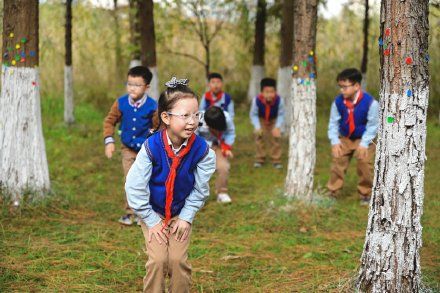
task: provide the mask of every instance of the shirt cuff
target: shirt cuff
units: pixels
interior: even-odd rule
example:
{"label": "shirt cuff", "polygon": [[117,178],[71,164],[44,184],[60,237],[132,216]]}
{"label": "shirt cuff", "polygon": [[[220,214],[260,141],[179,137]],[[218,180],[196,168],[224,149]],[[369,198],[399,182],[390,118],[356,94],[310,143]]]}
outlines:
{"label": "shirt cuff", "polygon": [[184,207],[181,211],[179,215],[179,219],[183,220],[191,224],[192,224],[193,220],[195,216],[196,212]]}
{"label": "shirt cuff", "polygon": [[152,211],[152,213],[147,217],[142,219],[144,222],[148,227],[148,228],[152,228],[156,225],[162,221],[162,219],[156,212]]}
{"label": "shirt cuff", "polygon": [[110,143],[115,143],[115,141],[113,137],[109,136],[104,139],[104,144],[106,145]]}
{"label": "shirt cuff", "polygon": [[335,145],[340,144],[340,141],[338,137],[334,138],[332,138],[331,141],[331,145]]}

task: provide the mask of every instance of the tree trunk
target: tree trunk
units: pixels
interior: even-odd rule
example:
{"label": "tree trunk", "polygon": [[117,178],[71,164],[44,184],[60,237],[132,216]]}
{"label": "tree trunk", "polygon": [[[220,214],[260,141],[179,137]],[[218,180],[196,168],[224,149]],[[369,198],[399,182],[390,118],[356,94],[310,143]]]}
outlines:
{"label": "tree trunk", "polygon": [[[428,51],[428,0],[384,0],[381,4],[381,28],[383,45],[380,49],[381,62],[380,121],[375,166],[375,175],[365,242],[357,284],[359,290],[369,292],[419,292],[421,275],[419,250],[422,245],[422,234],[421,217],[423,210],[426,125],[429,90],[429,78],[427,57]],[[385,50],[385,46],[392,49],[389,55]]]}
{"label": "tree trunk", "polygon": [[362,81],[362,85],[364,89],[366,89],[367,83],[367,76],[368,54],[368,48],[369,26],[369,0],[365,0],[364,25],[363,23],[363,52],[361,66],[361,72],[363,77]]}
{"label": "tree trunk", "polygon": [[153,0],[140,0],[139,3],[139,19],[141,38],[141,61],[143,66],[147,66],[153,73],[153,77],[152,81],[150,85],[150,94],[156,101],[159,97],[159,84],[157,72],[156,49],[156,42],[154,26],[154,7]]}
{"label": "tree trunk", "polygon": [[312,197],[314,172],[316,156],[315,136],[316,134],[316,86],[315,79],[316,75],[315,56],[317,13],[318,0],[296,0],[294,10],[294,33],[293,56],[293,75],[291,99],[292,102],[287,104],[293,114],[290,129],[288,172],[287,173],[285,191],[288,198],[294,197],[306,201],[310,201]]}
{"label": "tree trunk", "polygon": [[112,15],[114,24],[115,42],[115,74],[116,80],[120,80],[121,76],[123,75],[122,70],[123,68],[122,63],[123,65],[122,56],[121,34],[121,33],[119,21],[118,8],[118,0],[113,0],[114,6],[114,10],[113,8]]}
{"label": "tree trunk", "polygon": [[138,0],[129,0],[129,20],[130,30],[131,54],[131,58],[130,62],[129,67],[130,68],[141,65],[140,56],[140,32],[139,17]]}
{"label": "tree trunk", "polygon": [[49,175],[42,129],[39,88],[38,53],[38,0],[4,0],[3,32],[3,49],[2,84],[0,106],[0,185],[5,193],[11,196],[17,206],[21,195],[26,191],[31,191],[32,196],[42,195],[50,189]]}
{"label": "tree trunk", "polygon": [[[278,85],[277,90],[280,96],[284,99],[286,104],[289,105],[291,102],[291,92],[292,78],[291,69],[293,53],[293,24],[294,2],[293,0],[282,0],[282,12],[281,35],[280,66],[278,70]],[[291,111],[291,107],[286,107],[285,119],[285,123],[284,127],[290,126],[291,118],[292,114]]]}
{"label": "tree trunk", "polygon": [[260,83],[261,79],[265,77],[264,59],[265,45],[265,34],[266,12],[266,0],[258,0],[257,5],[257,12],[255,24],[255,40],[254,47],[253,64],[251,72],[251,77],[248,92],[248,97],[250,101],[253,98],[259,93],[260,89]]}
{"label": "tree trunk", "polygon": [[72,0],[66,0],[66,12],[65,35],[65,57],[64,80],[64,122],[69,125],[74,123],[75,119],[74,116],[74,109],[73,86],[73,81],[72,58]]}

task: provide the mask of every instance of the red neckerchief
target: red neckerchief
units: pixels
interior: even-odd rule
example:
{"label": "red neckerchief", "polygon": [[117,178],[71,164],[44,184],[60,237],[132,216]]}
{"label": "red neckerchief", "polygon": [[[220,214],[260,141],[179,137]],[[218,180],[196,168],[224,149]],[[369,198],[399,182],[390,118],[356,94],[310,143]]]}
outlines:
{"label": "red neckerchief", "polygon": [[261,93],[260,95],[259,93],[258,98],[263,105],[265,106],[265,115],[264,120],[267,122],[269,122],[270,118],[270,110],[271,108],[275,103],[277,99],[277,95],[269,104],[266,100]]}
{"label": "red neckerchief", "polygon": [[363,92],[361,91],[360,90],[356,103],[353,104],[351,99],[345,98],[343,100],[345,106],[347,107],[348,111],[348,117],[346,121],[346,124],[348,121],[349,125],[349,132],[347,136],[348,137],[350,137],[352,133],[353,133],[355,129],[354,110],[354,109],[359,103],[363,97]]}
{"label": "red neckerchief", "polygon": [[217,102],[221,99],[223,95],[223,91],[221,91],[215,95],[210,91],[209,91],[205,93],[205,97],[209,102],[210,106],[214,105]]}
{"label": "red neckerchief", "polygon": [[174,195],[175,179],[177,174],[177,170],[181,162],[191,149],[193,143],[195,139],[195,134],[192,134],[188,141],[188,143],[186,147],[182,149],[179,153],[175,154],[172,149],[170,145],[167,143],[168,141],[166,130],[163,130],[162,137],[167,155],[172,161],[170,168],[170,171],[165,183],[166,191],[165,213],[165,217],[164,228],[166,227],[169,222],[171,218],[171,207]]}
{"label": "red neckerchief", "polygon": [[217,131],[215,132],[217,133],[213,133],[211,132],[217,139],[219,143],[220,148],[223,155],[226,156],[226,151],[230,151],[232,148],[232,146],[225,143],[223,138],[223,132]]}

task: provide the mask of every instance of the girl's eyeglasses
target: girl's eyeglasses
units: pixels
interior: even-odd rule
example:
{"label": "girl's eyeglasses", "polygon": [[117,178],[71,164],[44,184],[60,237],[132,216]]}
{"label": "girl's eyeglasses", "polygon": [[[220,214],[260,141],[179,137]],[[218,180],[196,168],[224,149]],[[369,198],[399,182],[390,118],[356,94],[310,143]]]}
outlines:
{"label": "girl's eyeglasses", "polygon": [[186,122],[188,122],[192,119],[194,119],[194,121],[200,121],[203,117],[204,112],[199,112],[191,114],[176,114],[178,113],[167,112],[167,114],[171,116],[175,116],[182,120]]}

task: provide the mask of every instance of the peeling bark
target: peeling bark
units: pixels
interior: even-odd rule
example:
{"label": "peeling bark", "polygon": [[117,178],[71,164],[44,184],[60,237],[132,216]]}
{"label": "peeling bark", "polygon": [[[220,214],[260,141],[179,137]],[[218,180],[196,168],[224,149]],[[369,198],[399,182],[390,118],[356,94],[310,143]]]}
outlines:
{"label": "peeling bark", "polygon": [[429,26],[428,21],[428,0],[384,0],[381,5],[381,28],[384,44],[392,50],[390,56],[383,56],[384,47],[380,48],[381,60],[380,120],[375,167],[375,175],[365,242],[357,284],[359,290],[367,292],[419,292],[421,276],[419,251],[422,245],[422,234],[421,217],[423,212],[426,123],[429,89],[429,76],[427,59]]}
{"label": "peeling bark", "polygon": [[286,196],[290,198],[295,197],[301,200],[310,201],[312,197],[313,185],[313,181],[316,157],[316,84],[315,80],[316,74],[315,54],[316,38],[317,8],[318,3],[317,0],[296,0],[294,8],[294,27],[293,64],[294,68],[291,92],[291,103],[286,103],[293,115],[290,127],[289,146],[289,155],[288,170],[286,178],[285,191]]}

